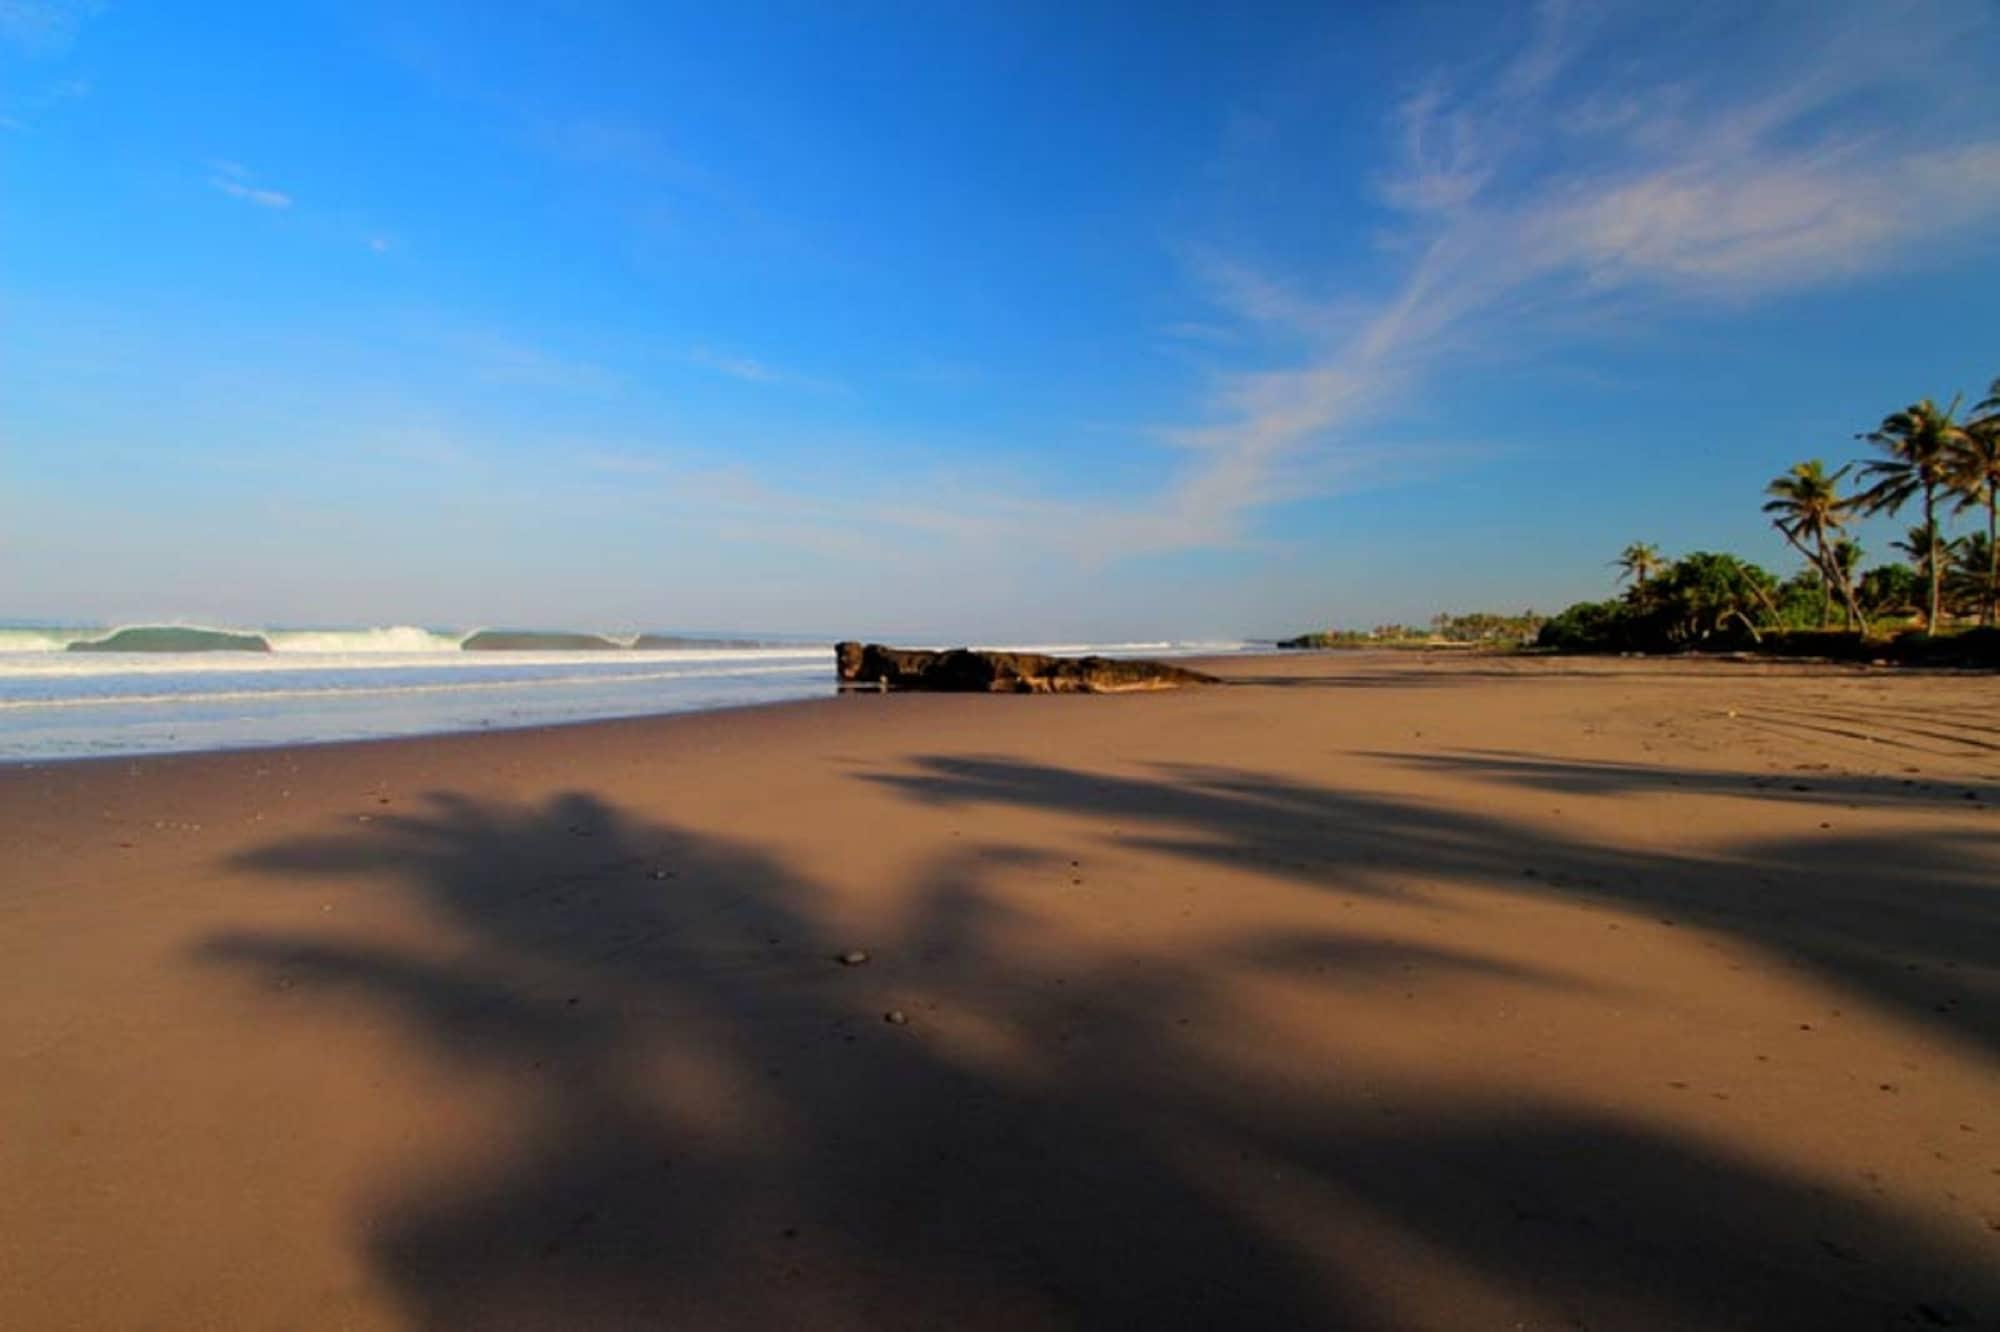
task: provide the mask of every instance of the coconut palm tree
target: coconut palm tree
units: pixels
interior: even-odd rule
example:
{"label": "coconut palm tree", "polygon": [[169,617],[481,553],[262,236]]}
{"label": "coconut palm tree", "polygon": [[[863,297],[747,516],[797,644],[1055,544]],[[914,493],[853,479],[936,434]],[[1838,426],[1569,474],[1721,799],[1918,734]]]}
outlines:
{"label": "coconut palm tree", "polygon": [[1945,597],[1948,604],[1961,611],[1973,610],[1984,618],[1992,608],[1990,579],[1995,554],[1990,536],[1983,532],[1973,532],[1950,544],[1947,570],[1944,576]]}
{"label": "coconut palm tree", "polygon": [[[1957,403],[1941,410],[1927,398],[1885,418],[1876,430],[1861,436],[1888,456],[1867,462],[1861,475],[1874,482],[1855,499],[1864,512],[1896,514],[1911,498],[1921,495],[1923,504],[1923,530],[1936,534],[1936,503],[1939,492],[1948,486],[1950,468],[1966,432],[1954,419]],[[1940,560],[1928,559],[1928,596],[1925,634],[1934,634],[1938,623],[1940,595]]]}
{"label": "coconut palm tree", "polygon": [[1631,580],[1635,591],[1643,592],[1649,578],[1663,567],[1665,562],[1656,546],[1648,543],[1634,542],[1626,547],[1613,563],[1621,569],[1620,578]]}
{"label": "coconut palm tree", "polygon": [[1831,543],[1830,551],[1838,568],[1852,582],[1864,555],[1864,549],[1859,542],[1850,538],[1842,537]]}
{"label": "coconut palm tree", "polygon": [[1838,590],[1849,628],[1864,623],[1845,565],[1835,556],[1835,535],[1845,524],[1849,502],[1839,494],[1839,484],[1851,467],[1845,466],[1828,475],[1821,460],[1813,459],[1797,464],[1768,484],[1765,492],[1773,497],[1763,505],[1763,511],[1771,515],[1774,526],[1818,573],[1827,604],[1832,602],[1834,592]]}
{"label": "coconut palm tree", "polygon": [[1992,626],[2000,609],[2000,379],[1996,379],[1964,429],[1949,469],[1948,482],[1959,497],[1957,510],[1983,507],[1987,518],[1984,548],[1987,559],[1984,594],[1980,602],[1980,623]]}
{"label": "coconut palm tree", "polygon": [[[1932,606],[1937,607],[1940,602],[1942,583],[1957,543],[1947,540],[1936,523],[1910,527],[1902,540],[1891,543],[1892,548],[1907,555],[1919,578],[1929,591]],[[1926,623],[1927,633],[1934,627],[1937,610],[1928,612]]]}

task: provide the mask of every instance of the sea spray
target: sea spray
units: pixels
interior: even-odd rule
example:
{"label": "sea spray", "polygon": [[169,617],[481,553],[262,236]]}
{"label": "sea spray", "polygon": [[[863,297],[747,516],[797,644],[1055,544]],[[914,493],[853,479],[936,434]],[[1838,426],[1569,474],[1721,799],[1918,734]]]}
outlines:
{"label": "sea spray", "polygon": [[411,626],[389,626],[354,629],[271,629],[262,632],[275,652],[329,654],[370,653],[416,654],[459,651],[465,635],[458,631],[447,631]]}

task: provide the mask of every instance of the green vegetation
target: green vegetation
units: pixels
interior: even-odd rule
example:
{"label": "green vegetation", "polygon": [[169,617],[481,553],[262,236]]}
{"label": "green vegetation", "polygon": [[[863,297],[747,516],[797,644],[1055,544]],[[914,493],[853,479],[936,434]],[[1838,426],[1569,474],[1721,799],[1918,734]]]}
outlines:
{"label": "green vegetation", "polygon": [[[1578,603],[1548,622],[1539,633],[1538,645],[1566,651],[1677,651],[1702,647],[1755,645],[1785,618],[1779,601],[1781,587],[1770,573],[1758,566],[1724,553],[1696,552],[1666,565],[1643,583],[1635,580],[1624,597],[1600,603]],[[1807,586],[1806,615],[1822,615],[1823,599],[1817,586]]]}
{"label": "green vegetation", "polygon": [[1922,496],[1923,524],[1913,531],[1912,554],[1923,553],[1918,562],[1928,589],[1925,633],[1934,632],[1940,616],[1941,570],[1940,548],[1942,540],[1935,509],[1939,493],[1948,488],[1957,455],[1967,440],[1967,431],[1953,419],[1956,405],[1940,411],[1928,398],[1886,418],[1876,430],[1861,436],[1888,456],[1868,462],[1861,473],[1875,483],[1848,502],[1865,513],[1897,513],[1913,496]]}
{"label": "green vegetation", "polygon": [[1615,563],[1621,568],[1620,579],[1629,579],[1634,589],[1643,589],[1651,575],[1663,567],[1663,561],[1657,546],[1645,543],[1633,543],[1626,548]]}
{"label": "green vegetation", "polygon": [[1842,548],[1858,556],[1859,546],[1835,537],[1847,520],[1838,485],[1850,468],[1845,466],[1828,475],[1819,459],[1796,464],[1789,472],[1771,481],[1765,491],[1772,497],[1762,508],[1773,517],[1773,525],[1805,558],[1818,577],[1822,604],[1830,603],[1837,588],[1850,630],[1866,622],[1856,603],[1850,571],[1841,558]]}
{"label": "green vegetation", "polygon": [[1280,648],[1307,649],[1401,647],[1405,648],[1444,647],[1516,648],[1533,643],[1547,619],[1530,609],[1516,615],[1476,612],[1461,614],[1444,613],[1434,616],[1428,629],[1404,625],[1381,625],[1365,631],[1332,629],[1303,634],[1277,643]]}
{"label": "green vegetation", "polygon": [[[1956,400],[1943,409],[1927,398],[1886,417],[1876,429],[1860,435],[1879,455],[1829,471],[1820,459],[1803,460],[1766,484],[1763,510],[1806,566],[1783,583],[1759,566],[1726,554],[1699,551],[1669,562],[1653,544],[1632,543],[1613,561],[1626,588],[1619,598],[1573,605],[1541,627],[1538,645],[1568,652],[1658,652],[1724,648],[2000,664],[2000,439],[2000,378],[1967,419],[1958,420]],[[1896,515],[1917,500],[1923,520],[1892,546],[1909,560],[1860,570],[1862,550],[1844,531],[1856,515]],[[1986,530],[1952,538],[1940,522],[1945,513],[1981,512]],[[1945,638],[1944,633],[1976,621],[1980,628]],[[1861,488],[1842,492],[1851,472]],[[1845,632],[1830,632],[1837,612]]]}

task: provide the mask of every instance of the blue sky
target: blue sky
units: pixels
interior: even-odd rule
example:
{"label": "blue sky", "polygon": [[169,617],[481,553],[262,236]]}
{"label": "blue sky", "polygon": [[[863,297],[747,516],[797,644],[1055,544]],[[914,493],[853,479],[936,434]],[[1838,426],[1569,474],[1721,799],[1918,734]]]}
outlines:
{"label": "blue sky", "polygon": [[[1987,0],[1896,3],[829,6],[356,3],[264,6],[0,1],[0,615],[67,619],[634,626],[1001,637],[1256,634],[1601,596],[1626,541],[1741,550],[1787,573],[1794,563],[1757,511],[1763,482],[1803,456],[1854,457],[1853,436],[1914,397],[1978,393],[2000,370],[1991,314],[2000,295],[2000,15]],[[1903,524],[1862,531],[1876,558]]]}

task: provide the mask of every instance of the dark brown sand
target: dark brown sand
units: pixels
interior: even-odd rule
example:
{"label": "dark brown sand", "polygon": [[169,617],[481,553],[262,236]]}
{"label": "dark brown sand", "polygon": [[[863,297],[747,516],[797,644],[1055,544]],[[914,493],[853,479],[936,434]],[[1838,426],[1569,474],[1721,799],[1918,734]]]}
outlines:
{"label": "dark brown sand", "polygon": [[1327,656],[1221,662],[1238,686],[1140,697],[853,697],[759,711],[408,742],[0,769],[0,1328],[1794,1328],[1995,1326],[2000,1292],[2000,679],[1776,665]]}

